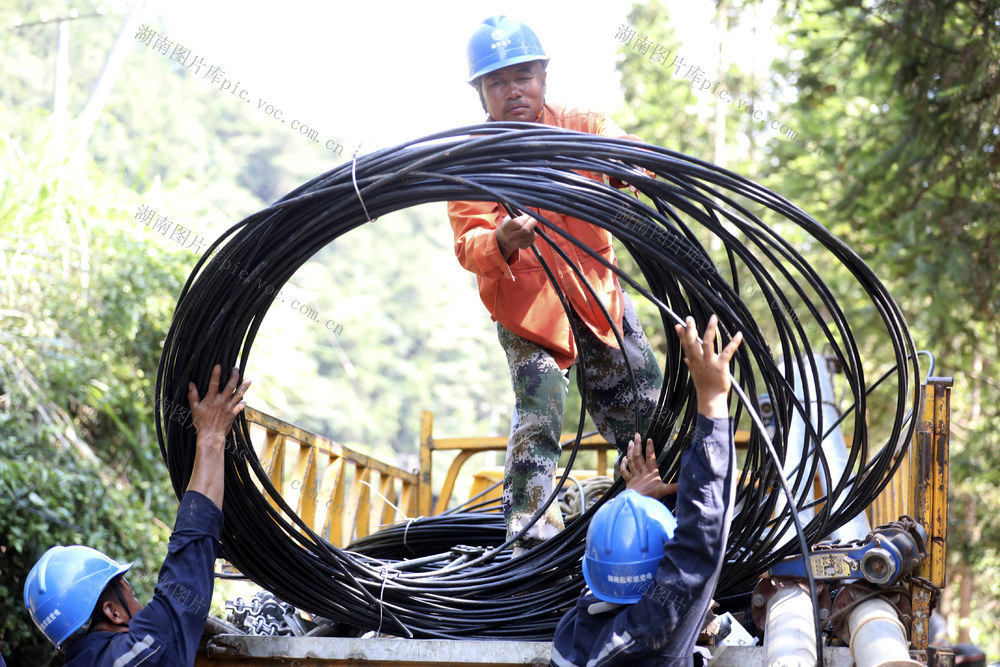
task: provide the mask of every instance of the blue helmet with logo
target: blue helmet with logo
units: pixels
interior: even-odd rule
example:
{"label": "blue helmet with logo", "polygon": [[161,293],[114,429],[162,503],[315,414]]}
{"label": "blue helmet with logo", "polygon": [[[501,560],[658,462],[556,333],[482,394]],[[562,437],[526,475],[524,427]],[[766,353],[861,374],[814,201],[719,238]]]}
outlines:
{"label": "blue helmet with logo", "polygon": [[472,83],[481,76],[505,67],[530,61],[539,60],[543,62],[543,66],[547,65],[549,59],[535,33],[526,25],[502,15],[485,19],[475,31],[468,43],[469,83]]}
{"label": "blue helmet with logo", "polygon": [[49,549],[34,566],[29,573],[24,588],[24,602],[34,623],[45,636],[58,648],[90,618],[101,593],[109,582],[128,571],[133,563],[121,564],[96,550],[85,546],[75,545],[71,546],[56,546]]}
{"label": "blue helmet with logo", "polygon": [[582,565],[584,577],[594,595],[604,601],[615,603],[635,603],[653,586],[658,565],[663,556],[663,547],[673,536],[677,523],[669,509],[660,502],[631,490],[626,490],[597,510],[590,522]]}

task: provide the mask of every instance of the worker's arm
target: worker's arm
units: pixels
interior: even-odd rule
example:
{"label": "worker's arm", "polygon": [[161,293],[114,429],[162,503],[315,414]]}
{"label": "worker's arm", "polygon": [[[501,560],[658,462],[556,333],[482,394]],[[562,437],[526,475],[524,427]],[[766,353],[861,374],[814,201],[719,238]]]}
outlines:
{"label": "worker's arm", "polygon": [[194,425],[197,432],[195,460],[187,490],[202,493],[221,510],[223,504],[224,488],[224,457],[227,438],[235,418],[245,406],[244,395],[250,385],[249,379],[238,385],[240,372],[235,367],[231,372],[229,381],[220,392],[221,364],[214,367],[205,397],[200,397],[196,385],[191,381],[188,395]]}
{"label": "worker's arm", "polygon": [[187,489],[179,505],[173,531],[167,546],[167,554],[160,569],[152,600],[130,619],[127,632],[117,633],[107,647],[96,634],[81,639],[73,664],[106,664],[98,661],[110,658],[117,665],[192,665],[211,605],[217,544],[223,524],[224,459],[226,439],[236,415],[244,408],[243,396],[250,385],[249,380],[239,384],[239,371],[233,368],[228,383],[220,390],[222,368],[216,364],[204,397],[200,396],[193,382],[189,387],[189,399],[193,420],[197,433],[195,461]]}
{"label": "worker's arm", "polygon": [[[605,114],[598,114],[594,122],[593,133],[601,136],[624,139],[640,143],[645,143],[639,136],[627,133],[609,116]],[[608,183],[617,189],[628,188],[632,191],[633,195],[638,195],[638,190],[627,181],[614,178],[608,177]],[[630,167],[640,173],[655,179],[656,175],[655,172],[637,167]]]}
{"label": "worker's arm", "polygon": [[619,138],[642,143],[642,139],[636,135],[630,134],[624,131],[609,115],[602,113],[596,113],[593,119],[593,126],[589,128],[592,134],[613,138]]}
{"label": "worker's arm", "polygon": [[[189,489],[182,497],[167,548],[167,554],[160,568],[153,597],[130,621],[127,632],[116,636],[112,641],[110,652],[118,664],[167,665],[192,665],[211,607],[217,544],[221,534],[223,515],[217,504],[200,492]],[[130,663],[125,656],[135,657]]]}
{"label": "worker's arm", "polygon": [[713,314],[700,341],[694,320],[689,317],[685,326],[676,325],[695,388],[699,412],[695,433],[682,454],[676,512],[677,526],[673,537],[664,548],[664,555],[657,570],[654,588],[615,619],[615,632],[632,632],[633,644],[621,655],[690,658],[721,571],[732,513],[734,461],[733,429],[728,408],[730,385],[729,365],[743,337],[738,332],[720,352],[715,352],[718,319]]}
{"label": "worker's arm", "polygon": [[513,279],[510,266],[518,260],[520,250],[508,244],[506,248],[501,247],[497,232],[508,216],[498,204],[489,202],[453,201],[448,203],[448,212],[455,239],[454,249],[460,264],[467,270],[482,278],[493,280],[498,280],[502,278]]}
{"label": "worker's arm", "polygon": [[551,664],[561,667],[578,663],[646,665],[689,661],[721,570],[732,513],[734,462],[733,432],[726,401],[730,387],[728,366],[743,336],[737,334],[719,354],[714,351],[717,321],[713,315],[706,330],[703,342],[699,343],[694,322],[689,318],[686,326],[677,327],[697,394],[699,413],[694,434],[682,453],[675,513],[677,525],[672,539],[667,543],[652,586],[643,589],[639,602],[609,610],[592,595],[581,596],[576,607],[560,622],[554,642]]}

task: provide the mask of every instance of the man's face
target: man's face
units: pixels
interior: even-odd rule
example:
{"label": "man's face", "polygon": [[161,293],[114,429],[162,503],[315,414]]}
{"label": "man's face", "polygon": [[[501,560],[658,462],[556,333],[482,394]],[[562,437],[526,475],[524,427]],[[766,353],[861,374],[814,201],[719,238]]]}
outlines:
{"label": "man's face", "polygon": [[128,607],[129,613],[133,616],[143,609],[143,605],[139,602],[135,593],[131,586],[123,576],[122,576],[119,589]]}
{"label": "man's face", "polygon": [[540,60],[509,66],[485,75],[479,79],[479,85],[489,116],[495,121],[509,121],[532,122],[536,120],[544,104],[546,73]]}

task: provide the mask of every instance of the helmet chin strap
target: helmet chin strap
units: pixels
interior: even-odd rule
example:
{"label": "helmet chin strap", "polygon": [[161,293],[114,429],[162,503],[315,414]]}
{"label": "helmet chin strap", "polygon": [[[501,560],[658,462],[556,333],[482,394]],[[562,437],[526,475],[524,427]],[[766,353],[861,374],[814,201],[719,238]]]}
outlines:
{"label": "helmet chin strap", "polygon": [[[120,587],[120,581],[118,584],[112,587],[112,589],[116,597],[128,616],[129,622],[132,620],[133,616],[130,611],[128,605],[121,592]],[[128,623],[120,623],[114,622],[105,615],[106,622],[117,627],[128,627]]]}

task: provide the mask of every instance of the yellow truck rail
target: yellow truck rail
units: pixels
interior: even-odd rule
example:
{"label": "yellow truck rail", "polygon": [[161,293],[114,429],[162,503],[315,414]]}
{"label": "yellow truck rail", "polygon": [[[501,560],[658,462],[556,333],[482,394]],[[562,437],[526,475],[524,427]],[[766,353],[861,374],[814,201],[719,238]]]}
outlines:
{"label": "yellow truck rail", "polygon": [[[339,547],[406,517],[437,515],[447,509],[463,467],[476,453],[506,450],[508,437],[434,437],[434,413],[425,410],[421,416],[420,451],[420,472],[410,472],[382,462],[248,406],[246,413],[257,455],[270,480],[301,518],[324,538]],[[940,587],[944,583],[948,472],[948,445],[951,378],[932,378],[921,389],[922,413],[914,439],[892,480],[880,496],[867,509],[872,526],[896,521],[902,514],[910,515],[927,530],[929,556],[919,574]],[[596,452],[596,475],[607,475],[616,449],[597,435],[582,439],[580,450]],[[455,452],[436,499],[432,483],[433,463],[437,452]],[[749,431],[736,432],[736,447],[745,446],[749,439]],[[564,441],[572,440],[576,434],[564,434]]]}
{"label": "yellow truck rail", "polygon": [[[434,438],[432,412],[422,414],[419,474],[388,465],[251,408],[246,410],[256,452],[272,483],[306,523],[338,547],[406,516],[427,516],[446,509],[461,469],[472,456],[483,451],[505,451],[507,438]],[[927,530],[929,558],[923,563],[912,586],[911,648],[931,653],[927,643],[929,612],[935,588],[944,584],[951,378],[932,378],[921,389],[920,413],[914,439],[885,491],[867,508],[871,525],[881,525],[908,514]],[[200,652],[195,665],[435,665],[442,664],[481,665],[534,664],[547,662],[549,645],[535,642],[482,642],[311,637],[252,637],[227,635],[214,638]],[[718,667],[760,664],[764,658],[760,647],[715,648]],[[435,504],[431,474],[434,452],[456,451]],[[608,453],[615,450],[598,436],[583,441],[581,449],[597,451],[596,473],[608,474]],[[848,648],[826,648],[827,665],[847,667],[853,662]],[[737,446],[747,441],[748,433],[737,432]]]}
{"label": "yellow truck rail", "polygon": [[[421,419],[420,452],[420,478],[418,494],[418,507],[422,516],[441,513],[447,508],[462,468],[469,459],[476,454],[489,451],[506,451],[508,437],[434,438],[433,430],[433,412],[423,410]],[[580,451],[595,451],[597,455],[596,475],[609,475],[608,460],[610,451],[612,463],[617,455],[616,448],[598,434],[581,439]],[[436,502],[432,504],[433,498],[431,477],[434,452],[441,451],[458,451],[448,470]],[[749,439],[749,431],[738,431],[735,435],[736,445],[745,447]],[[576,439],[576,433],[564,433],[561,442],[570,442]]]}
{"label": "yellow truck rail", "polygon": [[[327,438],[310,432],[248,406],[245,411],[258,457],[270,481],[306,524],[332,544],[342,548],[357,538],[367,536],[383,526],[413,515],[416,505],[418,476],[355,451]],[[275,501],[268,499],[275,509],[280,509]]]}
{"label": "yellow truck rail", "polygon": [[914,437],[890,483],[868,508],[872,526],[888,523],[905,514],[910,516],[926,529],[928,558],[920,565],[917,574],[923,581],[918,580],[913,584],[911,596],[912,618],[910,630],[911,643],[915,649],[926,649],[928,645],[928,626],[933,597],[936,589],[945,585],[949,466],[951,378],[932,377],[920,389],[920,402],[922,412],[919,416]]}

